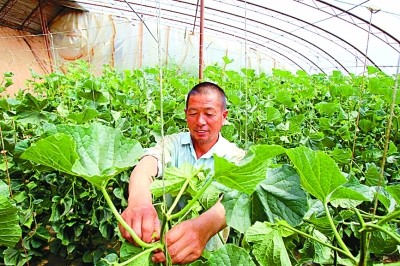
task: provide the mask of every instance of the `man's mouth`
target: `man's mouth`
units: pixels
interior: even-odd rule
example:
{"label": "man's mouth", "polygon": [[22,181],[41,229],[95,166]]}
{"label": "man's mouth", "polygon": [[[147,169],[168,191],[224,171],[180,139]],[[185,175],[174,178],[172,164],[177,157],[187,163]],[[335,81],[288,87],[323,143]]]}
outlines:
{"label": "man's mouth", "polygon": [[199,134],[204,134],[208,132],[205,130],[197,130],[195,131]]}

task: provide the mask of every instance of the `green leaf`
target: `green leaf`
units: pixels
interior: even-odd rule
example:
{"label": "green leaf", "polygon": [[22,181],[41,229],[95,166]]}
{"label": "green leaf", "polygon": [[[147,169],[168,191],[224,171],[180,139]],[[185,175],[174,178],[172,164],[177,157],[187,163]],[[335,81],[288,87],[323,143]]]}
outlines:
{"label": "green leaf", "polygon": [[301,183],[304,189],[315,197],[325,203],[330,193],[331,193],[338,187],[346,182],[346,178],[341,173],[338,167],[332,158],[331,158],[326,154],[320,151],[314,151],[308,148],[302,146],[294,149],[287,150],[287,154],[300,175]]}
{"label": "green leaf", "polygon": [[[370,248],[372,253],[379,254],[379,255],[390,254],[396,251],[396,247],[400,244],[397,241],[387,234],[379,230],[374,230],[371,234]],[[380,226],[393,234],[398,236],[399,235],[395,227],[387,224],[383,225]]]}
{"label": "green leaf", "polygon": [[119,130],[95,123],[87,127],[62,125],[56,128],[59,133],[38,141],[36,145],[33,145],[24,152],[21,157],[32,161],[36,163],[43,164],[72,175],[83,177],[93,184],[98,187],[120,172],[133,166],[143,153],[141,146],[136,140],[125,138]]}
{"label": "green leaf", "polygon": [[134,261],[128,264],[130,266],[146,266],[153,265],[153,264],[150,259],[151,257],[150,258],[151,253],[145,253],[141,255],[138,255],[144,250],[140,247],[137,247],[130,243],[126,241],[124,241],[121,246],[120,253],[121,261],[125,261],[133,257],[134,256],[138,256]]}
{"label": "green leaf", "polygon": [[275,222],[275,220],[286,220],[290,225],[295,226],[299,225],[302,221],[307,208],[307,196],[300,186],[300,179],[295,170],[287,165],[285,165],[280,168],[268,169],[267,178],[258,185],[256,192],[267,216],[268,216],[270,222]]}
{"label": "green leaf", "polygon": [[256,258],[258,263],[263,266],[274,265],[280,265],[284,266],[288,265],[292,265],[284,243],[282,236],[278,230],[274,230],[265,223],[257,222],[245,233],[245,237],[248,242],[254,243],[252,252]]}
{"label": "green leaf", "polygon": [[335,148],[332,153],[332,157],[337,163],[341,163],[345,164],[349,163],[352,157],[352,152],[350,148],[344,149],[340,149],[336,147]]}
{"label": "green leaf", "polygon": [[10,192],[9,190],[9,186],[4,182],[1,179],[0,181],[0,196],[8,197]]}
{"label": "green leaf", "polygon": [[255,190],[258,183],[265,179],[267,167],[272,163],[268,160],[286,151],[283,147],[276,145],[257,145],[251,147],[245,158],[241,161],[239,165],[230,162],[224,158],[214,155],[214,160],[215,170],[214,177],[216,181],[228,187],[251,195]]}
{"label": "green leaf", "polygon": [[339,110],[339,105],[336,103],[321,102],[315,105],[315,109],[322,114],[327,114],[325,115],[331,116],[336,112]]}
{"label": "green leaf", "polygon": [[[321,265],[328,264],[333,264],[332,251],[330,248],[318,242],[311,239],[307,239],[303,246],[303,248],[299,250],[301,254],[302,253],[303,253],[311,258],[313,262],[323,264]],[[312,236],[328,244],[331,244],[330,241],[326,235],[315,229],[311,231]]]}
{"label": "green leaf", "polygon": [[373,187],[370,188],[374,189],[377,194],[377,195],[379,202],[383,204],[386,209],[390,212],[393,211],[396,203],[395,199],[392,197],[390,193],[387,192],[385,188],[377,186]]}
{"label": "green leaf", "polygon": [[251,225],[251,200],[250,196],[245,193],[233,190],[233,191],[224,194],[224,196],[221,202],[224,206],[226,211],[226,216],[227,224],[241,233],[244,233]]}
{"label": "green leaf", "polygon": [[385,188],[388,193],[394,198],[398,205],[400,205],[400,184],[396,184],[398,185],[392,185],[388,186]]}
{"label": "green leaf", "polygon": [[175,195],[179,192],[186,180],[190,179],[189,184],[190,188],[189,191],[193,196],[196,192],[199,179],[193,177],[200,172],[196,168],[189,164],[185,164],[178,168],[176,167],[169,167],[165,169],[164,178],[162,179],[158,179],[153,181],[150,188],[152,193],[155,197],[159,197],[167,193],[172,193],[170,194]]}
{"label": "green leaf", "polygon": [[98,116],[98,112],[94,109],[90,108],[88,108],[83,111],[84,112],[76,113],[72,113],[68,115],[68,118],[73,120],[77,122],[79,124],[83,124],[89,121]]}
{"label": "green leaf", "polygon": [[75,162],[78,158],[78,155],[76,151],[76,144],[72,138],[72,137],[65,134],[60,134],[60,133],[48,137],[38,141],[26,150],[21,156],[21,158],[32,161],[39,164],[48,166],[63,172],[73,175],[72,167]]}
{"label": "green leaf", "polygon": [[333,206],[337,207],[339,206],[345,208],[352,208],[357,206],[365,201],[372,201],[374,193],[370,188],[370,187],[360,184],[356,178],[352,177],[347,183],[339,187],[334,191],[330,197],[330,201]]}
{"label": "green leaf", "polygon": [[0,195],[0,217],[2,217],[0,223],[0,246],[14,247],[21,237],[22,231],[19,225],[19,221],[18,210],[15,206],[12,205],[7,197]]}
{"label": "green leaf", "polygon": [[271,122],[280,121],[282,120],[282,116],[278,109],[277,109],[273,107],[265,107],[264,111],[265,113],[265,118],[267,122]]}
{"label": "green leaf", "polygon": [[244,249],[232,244],[226,244],[216,251],[211,253],[208,262],[208,266],[222,266],[220,265],[229,266],[245,265],[248,266],[257,266],[252,260],[250,256]]}

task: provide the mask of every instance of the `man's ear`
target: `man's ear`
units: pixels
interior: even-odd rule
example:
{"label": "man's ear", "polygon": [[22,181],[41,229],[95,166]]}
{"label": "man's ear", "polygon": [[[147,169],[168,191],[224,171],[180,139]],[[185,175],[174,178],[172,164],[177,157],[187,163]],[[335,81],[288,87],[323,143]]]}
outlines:
{"label": "man's ear", "polygon": [[223,111],[223,118],[226,119],[228,114],[228,110],[224,110],[226,111]]}

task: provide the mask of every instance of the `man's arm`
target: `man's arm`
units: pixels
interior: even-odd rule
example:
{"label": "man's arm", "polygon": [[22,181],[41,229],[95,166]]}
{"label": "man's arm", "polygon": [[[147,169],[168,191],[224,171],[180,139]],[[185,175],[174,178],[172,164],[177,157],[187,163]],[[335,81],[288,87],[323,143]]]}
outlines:
{"label": "man's arm", "polygon": [[[226,227],[225,209],[219,200],[214,206],[196,218],[184,221],[181,223],[173,227],[166,235],[166,245],[173,264],[185,264],[194,261],[200,257],[207,243],[211,238],[213,236]],[[165,256],[163,252],[153,254],[153,261],[158,263],[165,261]]]}
{"label": "man's arm", "polygon": [[[159,239],[160,229],[160,225],[156,210],[152,204],[152,196],[150,190],[150,185],[153,181],[153,177],[157,175],[157,159],[151,156],[144,156],[132,171],[129,184],[129,189],[128,206],[122,214],[122,216],[126,222],[130,225],[140,238],[145,242],[149,243],[155,239]],[[120,225],[121,235],[130,242],[133,242],[132,238],[128,232]]]}

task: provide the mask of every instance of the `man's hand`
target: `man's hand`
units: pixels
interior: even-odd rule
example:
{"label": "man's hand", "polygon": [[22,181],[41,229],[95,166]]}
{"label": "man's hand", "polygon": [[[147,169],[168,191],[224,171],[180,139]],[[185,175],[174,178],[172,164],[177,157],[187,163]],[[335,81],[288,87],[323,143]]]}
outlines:
{"label": "man's hand", "polygon": [[[149,243],[159,239],[160,235],[160,223],[155,209],[151,203],[147,204],[140,203],[133,206],[129,206],[121,215],[127,223],[136,233],[144,242]],[[130,234],[119,224],[119,228],[122,236],[130,242],[136,244],[133,240]]]}
{"label": "man's hand", "polygon": [[[152,203],[152,197],[150,191],[150,185],[152,181],[152,177],[157,174],[157,159],[150,156],[145,156],[140,161],[131,174],[129,185],[129,191],[128,206],[122,214],[122,217],[143,241],[149,243],[155,240],[158,240],[160,236],[160,223],[155,209]],[[123,237],[129,241],[135,244],[130,234],[119,224],[119,228]]]}
{"label": "man's hand", "polygon": [[[172,228],[166,235],[166,245],[173,264],[183,264],[191,262],[199,258],[207,243],[210,237],[207,232],[207,228],[201,225],[197,218],[196,219],[188,220],[181,223]],[[165,261],[165,255],[162,251],[153,255],[153,261],[157,263]]]}
{"label": "man's hand", "polygon": [[[173,264],[185,264],[194,261],[200,257],[207,243],[213,235],[217,234],[221,230],[226,227],[225,210],[223,206],[219,201],[213,207],[195,219],[187,220],[173,227],[166,235],[166,245],[168,253],[169,254]],[[166,260],[164,252],[158,252],[153,255],[152,260],[157,263],[163,262]]]}

